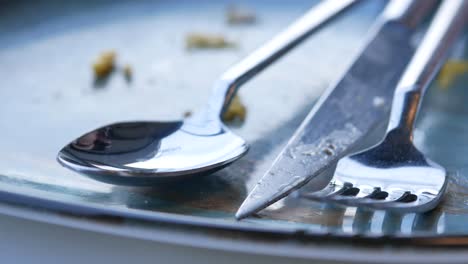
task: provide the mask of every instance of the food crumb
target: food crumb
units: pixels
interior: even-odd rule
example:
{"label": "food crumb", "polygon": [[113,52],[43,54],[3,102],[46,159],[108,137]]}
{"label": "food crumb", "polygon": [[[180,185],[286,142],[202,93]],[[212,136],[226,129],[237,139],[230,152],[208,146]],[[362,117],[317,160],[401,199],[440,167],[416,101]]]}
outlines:
{"label": "food crumb", "polygon": [[448,89],[460,75],[462,75],[466,73],[468,73],[468,61],[456,60],[448,60],[441,69],[437,78],[437,82],[438,82],[440,88],[444,89]]}
{"label": "food crumb", "polygon": [[227,122],[231,122],[235,120],[239,120],[242,122],[245,120],[247,111],[246,107],[243,104],[239,96],[237,94],[233,99],[230,105],[226,111],[223,115],[223,121]]}
{"label": "food crumb", "polygon": [[116,52],[111,50],[112,51],[106,51],[101,53],[97,59],[93,64],[93,68],[94,74],[97,79],[101,79],[107,77],[114,70],[115,66],[115,64]]}
{"label": "food crumb", "polygon": [[124,76],[127,81],[131,81],[132,80],[133,72],[132,67],[128,64],[126,64],[122,69]]}
{"label": "food crumb", "polygon": [[335,153],[329,148],[325,148],[323,151],[323,153],[327,155],[327,156],[331,156]]}
{"label": "food crumb", "polygon": [[254,12],[245,8],[241,8],[237,6],[230,6],[227,8],[226,17],[226,21],[228,24],[235,25],[239,25],[244,24],[242,25],[252,24],[256,22],[256,16]]}
{"label": "food crumb", "polygon": [[189,33],[186,37],[186,45],[187,49],[218,49],[227,48],[235,46],[233,42],[228,41],[224,36],[216,34],[193,33]]}
{"label": "food crumb", "polygon": [[187,118],[192,116],[192,111],[188,110],[189,111],[185,111],[183,115],[184,118]]}

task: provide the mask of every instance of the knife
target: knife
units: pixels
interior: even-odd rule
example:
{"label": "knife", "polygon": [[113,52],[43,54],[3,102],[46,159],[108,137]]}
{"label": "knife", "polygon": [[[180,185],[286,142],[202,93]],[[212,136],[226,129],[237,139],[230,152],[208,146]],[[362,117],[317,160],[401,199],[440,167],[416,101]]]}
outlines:
{"label": "knife", "polygon": [[301,187],[333,164],[351,150],[358,142],[362,140],[383,121],[387,120],[394,89],[402,73],[414,52],[411,42],[416,29],[424,17],[430,12],[435,1],[419,0],[391,0],[370,30],[368,39],[361,52],[338,82],[327,89],[277,157],[270,168],[263,176],[241,205],[236,214],[236,219],[242,219],[268,206],[286,196],[293,191]]}

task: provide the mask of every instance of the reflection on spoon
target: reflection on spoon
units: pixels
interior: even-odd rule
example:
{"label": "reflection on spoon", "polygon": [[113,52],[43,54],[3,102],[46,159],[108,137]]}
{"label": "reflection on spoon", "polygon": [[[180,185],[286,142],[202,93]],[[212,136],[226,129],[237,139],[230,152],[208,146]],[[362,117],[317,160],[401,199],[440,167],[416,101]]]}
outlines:
{"label": "reflection on spoon", "polygon": [[222,168],[243,156],[248,148],[245,141],[231,132],[223,124],[220,118],[229,105],[239,87],[297,45],[313,32],[319,29],[327,22],[353,4],[357,0],[344,0],[340,1],[328,0],[320,3],[281,33],[223,74],[215,84],[212,96],[206,108],[192,117],[183,121],[171,122],[133,122],[112,124],[92,131],[82,136],[63,148],[58,155],[58,161],[64,166],[99,180],[114,184],[137,185],[145,185],[163,180],[182,178],[209,173]]}

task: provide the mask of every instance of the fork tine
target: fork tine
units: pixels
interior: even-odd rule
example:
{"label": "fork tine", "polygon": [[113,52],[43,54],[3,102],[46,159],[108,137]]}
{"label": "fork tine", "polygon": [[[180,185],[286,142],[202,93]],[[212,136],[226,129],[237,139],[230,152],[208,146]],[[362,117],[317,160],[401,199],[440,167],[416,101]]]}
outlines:
{"label": "fork tine", "polygon": [[410,202],[415,200],[415,195],[401,190],[392,190],[391,192],[383,191],[378,187],[374,188],[368,187],[363,189],[361,185],[357,187],[361,190],[357,195],[347,195],[339,194],[332,197],[327,197],[328,200],[341,204],[351,206],[362,206],[374,207],[373,204],[378,204],[377,207],[382,208],[388,206],[395,203]]}
{"label": "fork tine", "polygon": [[396,200],[391,201],[368,203],[370,204],[360,204],[362,205],[374,208],[374,209],[391,210],[397,210],[401,212],[407,211],[416,212],[421,212],[429,210],[435,207],[430,205],[429,201],[438,200],[442,199],[442,195],[433,194],[424,192],[418,194],[414,194],[409,192],[404,192],[402,196]]}
{"label": "fork tine", "polygon": [[325,188],[319,191],[301,194],[301,197],[308,199],[322,201],[328,201],[339,204],[349,206],[354,206],[365,207],[376,210],[397,210],[401,212],[422,212],[428,210],[428,206],[423,206],[430,203],[427,202],[429,201],[442,198],[434,194],[427,192],[423,192],[415,194],[408,191],[398,190],[382,190],[378,187],[373,189],[369,188],[366,188],[367,192],[366,191],[353,194],[353,189],[358,189],[363,190],[362,186],[354,187],[353,184],[347,182],[343,183],[337,180],[334,180]]}
{"label": "fork tine", "polygon": [[363,196],[344,195],[342,194],[351,188],[357,188],[349,183],[345,183],[345,184],[333,191],[327,193],[325,189],[318,192],[305,194],[304,193],[303,197],[315,200],[324,200],[347,206],[358,206],[363,208],[365,207],[376,210],[397,210],[400,212],[420,212],[427,211],[428,207],[423,205],[428,204],[428,201],[441,198],[434,194],[426,192],[422,192],[418,194],[415,194],[408,191],[397,190],[387,191],[383,191],[379,188],[376,188],[367,195],[361,194]]}
{"label": "fork tine", "polygon": [[362,205],[360,206],[368,207],[373,209],[376,210],[397,211],[403,213],[406,211],[410,211],[416,213],[420,211],[427,211],[425,210],[419,210],[417,209],[421,207],[416,206],[419,204],[418,200],[414,200],[416,201],[408,202],[404,202],[406,203],[395,201],[388,201],[377,203],[360,204]]}
{"label": "fork tine", "polygon": [[367,200],[379,200],[384,199],[387,197],[387,193],[380,191],[382,190],[378,187],[372,187],[368,186],[364,189],[363,186],[358,186],[354,187],[358,190],[358,193],[354,194],[349,192],[347,193],[345,192],[341,194],[331,197],[333,201],[348,205],[358,204],[359,203],[364,202]]}
{"label": "fork tine", "polygon": [[411,197],[413,197],[411,193],[406,191],[400,190],[394,190],[388,191],[379,189],[378,187],[378,191],[369,196],[355,199],[350,199],[346,201],[348,205],[362,205],[367,206],[371,204],[376,204],[383,205],[391,203],[400,202],[404,202]]}
{"label": "fork tine", "polygon": [[353,188],[353,185],[350,183],[344,183],[340,181],[336,180],[333,180],[325,187],[321,190],[313,192],[305,193],[301,193],[301,197],[308,199],[316,200],[329,199],[332,197],[339,195]]}
{"label": "fork tine", "polygon": [[[354,199],[342,200],[337,200],[337,202],[353,206],[368,207],[368,208],[385,210],[398,209],[398,211],[404,211],[405,208],[414,211],[414,208],[419,204],[424,203],[424,201],[429,199],[421,199],[421,197],[408,191],[395,190],[388,192],[388,196],[382,199],[378,199],[371,197],[366,197]],[[380,193],[387,193],[387,192],[379,190]]]}

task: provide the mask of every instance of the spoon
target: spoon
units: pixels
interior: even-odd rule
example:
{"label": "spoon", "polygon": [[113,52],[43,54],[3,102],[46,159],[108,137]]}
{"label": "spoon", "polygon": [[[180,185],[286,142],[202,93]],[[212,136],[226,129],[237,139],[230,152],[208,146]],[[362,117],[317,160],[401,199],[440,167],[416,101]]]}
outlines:
{"label": "spoon", "polygon": [[145,185],[166,180],[186,178],[211,173],[228,165],[243,156],[248,151],[248,145],[244,140],[230,131],[221,121],[221,117],[229,105],[239,87],[297,45],[314,32],[318,30],[333,18],[354,4],[357,0],[327,0],[321,2],[296,21],[285,30],[247,57],[227,70],[214,84],[212,96],[207,106],[201,111],[182,121],[166,122],[127,122],[111,124],[97,129],[85,134],[64,147],[59,153],[57,159],[63,166],[101,181],[114,184],[131,185]]}

